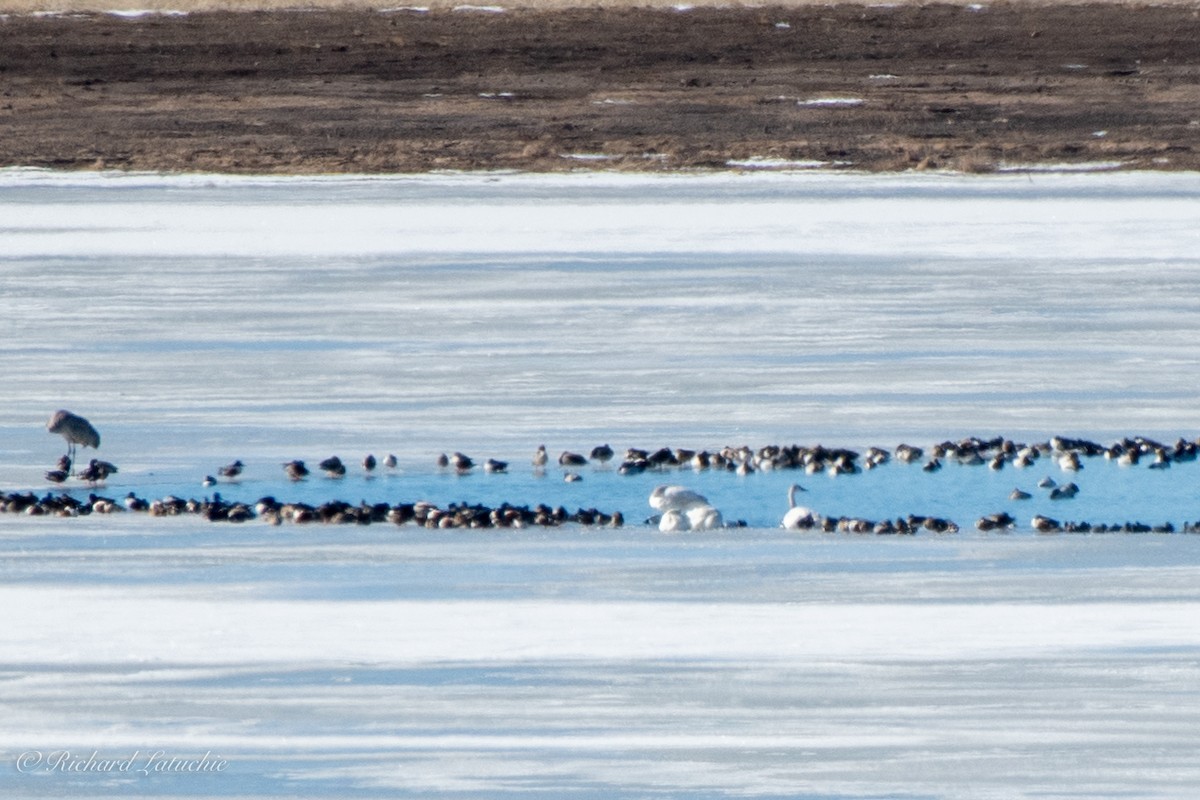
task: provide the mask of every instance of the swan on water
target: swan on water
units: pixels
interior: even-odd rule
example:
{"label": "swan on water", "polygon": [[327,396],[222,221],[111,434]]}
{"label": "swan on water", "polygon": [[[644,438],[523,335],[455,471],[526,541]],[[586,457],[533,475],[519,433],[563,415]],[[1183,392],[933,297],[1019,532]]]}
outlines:
{"label": "swan on water", "polygon": [[652,492],[649,498],[649,505],[656,510],[661,511],[676,510],[685,511],[694,506],[710,506],[707,498],[691,489],[676,485],[659,485]]}
{"label": "swan on water", "polygon": [[783,518],[781,526],[786,529],[797,530],[810,529],[815,525],[815,515],[810,508],[797,505],[795,498],[797,491],[807,491],[798,484],[793,483],[788,490],[788,498],[789,508]]}
{"label": "swan on water", "polygon": [[692,506],[684,512],[691,530],[714,530],[724,527],[724,520],[720,511],[711,505],[706,504]]}
{"label": "swan on water", "polygon": [[689,521],[682,511],[673,508],[665,511],[662,515],[659,521],[658,527],[660,531],[670,533],[686,531],[690,529]]}
{"label": "swan on water", "polygon": [[665,532],[675,532],[691,530],[711,530],[725,527],[723,516],[704,496],[693,490],[677,485],[660,485],[653,490],[649,498],[649,505],[656,510],[663,512],[659,522],[659,530]]}

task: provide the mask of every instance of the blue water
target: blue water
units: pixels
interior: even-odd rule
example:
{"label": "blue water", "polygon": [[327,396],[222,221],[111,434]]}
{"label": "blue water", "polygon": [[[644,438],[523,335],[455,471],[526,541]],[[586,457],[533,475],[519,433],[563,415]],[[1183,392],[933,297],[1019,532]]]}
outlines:
{"label": "blue water", "polygon": [[[443,507],[452,503],[564,506],[568,511],[591,508],[610,513],[620,510],[629,526],[648,525],[656,512],[648,505],[649,494],[657,484],[678,484],[699,491],[722,512],[728,524],[775,528],[787,510],[787,487],[796,482],[807,491],[797,494],[797,502],[826,517],[861,517],[878,521],[912,515],[945,517],[970,530],[979,517],[1003,511],[1018,519],[1018,529],[1027,530],[1035,513],[1064,521],[1116,524],[1139,522],[1154,525],[1170,523],[1180,530],[1184,523],[1200,520],[1200,504],[1193,491],[1200,466],[1195,462],[1175,462],[1170,469],[1149,469],[1149,459],[1129,468],[1100,457],[1085,459],[1079,472],[1063,471],[1047,457],[1026,468],[970,466],[947,460],[940,471],[925,473],[920,464],[895,461],[852,475],[807,474],[793,469],[761,470],[745,476],[726,470],[668,467],[634,475],[620,474],[613,464],[578,467],[579,482],[564,482],[565,469],[553,465],[537,471],[525,459],[511,461],[507,473],[487,473],[479,466],[469,472],[408,464],[394,470],[380,467],[368,475],[345,453],[347,476],[328,479],[317,467],[320,457],[306,461],[313,474],[301,482],[287,480],[280,463],[248,460],[245,472],[235,481],[222,480],[209,488],[200,484],[205,475],[216,475],[216,465],[193,465],[120,473],[94,489],[74,480],[64,488],[31,481],[38,493],[65,491],[82,499],[93,493],[120,499],[130,492],[150,500],[167,496],[202,499],[218,494],[225,500],[251,503],[267,495],[283,502],[321,503],[330,500],[398,504],[425,500]],[[1080,491],[1071,499],[1051,499],[1050,489],[1037,486],[1046,477],[1058,484],[1075,483]],[[1027,500],[1009,499],[1015,487],[1033,495]]]}

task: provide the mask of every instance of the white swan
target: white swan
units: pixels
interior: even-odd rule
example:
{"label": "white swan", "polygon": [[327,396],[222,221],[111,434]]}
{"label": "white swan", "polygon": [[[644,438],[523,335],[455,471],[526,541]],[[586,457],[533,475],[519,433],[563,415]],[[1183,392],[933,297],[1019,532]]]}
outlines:
{"label": "white swan", "polygon": [[784,529],[797,530],[811,529],[815,523],[815,515],[809,507],[796,505],[795,496],[797,491],[806,491],[797,484],[793,484],[789,487],[788,495],[789,508],[783,518],[781,525]]}
{"label": "white swan", "polygon": [[677,510],[684,511],[694,506],[709,506],[708,500],[702,495],[686,487],[674,485],[660,485],[653,490],[649,498],[649,505],[656,510],[661,511]]}
{"label": "white swan", "polygon": [[691,530],[714,530],[724,527],[723,514],[713,506],[705,504],[692,506],[685,513],[688,522]]}
{"label": "white swan", "polygon": [[669,509],[661,515],[658,527],[661,532],[672,533],[686,531],[690,529],[690,524],[688,519],[680,509]]}
{"label": "white swan", "polygon": [[725,527],[723,516],[720,511],[708,502],[707,498],[695,491],[679,485],[660,485],[653,490],[648,501],[651,507],[662,512],[659,523],[659,530],[665,532],[676,532],[692,530],[711,530]]}

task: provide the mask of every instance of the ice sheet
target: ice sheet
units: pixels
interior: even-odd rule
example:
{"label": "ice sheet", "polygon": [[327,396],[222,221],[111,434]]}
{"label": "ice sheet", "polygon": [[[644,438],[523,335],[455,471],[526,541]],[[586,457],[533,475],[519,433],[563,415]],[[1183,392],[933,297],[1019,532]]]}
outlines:
{"label": "ice sheet", "polygon": [[[0,550],[6,578],[0,599],[12,612],[0,636],[6,726],[0,741],[8,766],[25,754],[27,771],[0,769],[4,796],[323,797],[908,797],[1183,797],[1198,778],[1192,732],[1200,706],[1197,627],[1200,544],[1192,537],[861,540],[758,531],[700,540],[619,532],[498,535],[307,528],[280,534],[262,526],[227,529],[187,520],[157,527],[110,519],[97,526],[48,528],[39,520],[5,522]],[[228,769],[214,774],[140,773],[159,752],[178,759],[221,758]],[[45,760],[63,752],[135,762],[126,772],[49,770]]]}
{"label": "ice sheet", "polygon": [[[1200,178],[1187,175],[834,176],[821,174],[650,177],[513,175],[289,179],[0,172],[0,488],[35,487],[63,446],[43,425],[59,406],[87,415],[103,432],[101,455],[122,465],[107,491],[178,492],[234,456],[248,461],[247,478],[220,491],[254,496],[279,489],[279,460],[396,451],[403,465],[392,477],[311,480],[301,491],[368,497],[499,500],[516,492],[555,502],[643,509],[648,485],[589,467],[578,485],[530,473],[531,449],[721,444],[921,444],[971,434],[1194,437]],[[799,536],[774,529],[791,475],[674,475],[755,527],[670,538],[648,528],[446,532],[401,528],[236,526],[128,515],[69,520],[0,516],[0,709],[0,794],[6,797],[392,797],[1183,798],[1198,784],[1200,540],[1192,536]],[[802,478],[828,513],[978,512],[1036,474],[950,466],[935,478],[894,465],[866,476]],[[1160,475],[1091,462],[1079,476],[1082,506],[1105,516],[1189,513],[1195,464]],[[438,474],[432,455],[454,449],[514,459],[510,476]],[[219,772],[156,772],[154,764],[213,756],[227,765]],[[1028,511],[1059,509],[1039,495]]]}
{"label": "ice sheet", "polygon": [[691,446],[821,440],[855,444],[976,434],[1186,435],[1193,429],[1199,184],[1193,176],[852,177],[791,175],[654,178],[509,176],[335,180],[51,176],[18,172],[0,176],[0,221],[3,366],[11,399],[0,412],[0,430],[16,450],[43,450],[37,424],[58,405],[100,417],[128,452],[225,450],[229,437],[284,457],[300,444],[296,432],[341,446],[392,447],[399,441],[421,452],[482,446],[522,454],[543,440],[577,448],[601,438]]}

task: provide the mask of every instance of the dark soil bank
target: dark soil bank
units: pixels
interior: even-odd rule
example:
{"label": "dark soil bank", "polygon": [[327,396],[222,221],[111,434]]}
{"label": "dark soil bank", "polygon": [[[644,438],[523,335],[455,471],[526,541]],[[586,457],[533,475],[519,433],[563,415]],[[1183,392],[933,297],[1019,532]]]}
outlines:
{"label": "dark soil bank", "polygon": [[990,5],[983,8],[946,5],[879,7],[847,5],[790,8],[602,9],[413,12],[337,11],[212,12],[128,19],[110,15],[10,16],[0,21],[0,165],[238,172],[415,172],[439,169],[559,170],[597,167],[638,170],[728,168],[731,161],[759,158],[822,162],[874,171],[937,167],[983,171],[1004,164],[1119,162],[1131,168],[1199,169],[1200,160],[1200,17],[1192,7]]}

